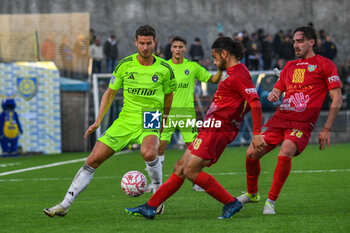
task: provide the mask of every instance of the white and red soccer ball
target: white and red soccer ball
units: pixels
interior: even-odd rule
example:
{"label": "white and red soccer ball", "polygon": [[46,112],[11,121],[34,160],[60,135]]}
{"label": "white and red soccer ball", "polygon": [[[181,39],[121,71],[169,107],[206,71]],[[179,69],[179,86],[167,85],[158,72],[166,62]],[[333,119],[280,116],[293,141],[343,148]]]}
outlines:
{"label": "white and red soccer ball", "polygon": [[132,197],[136,197],[142,195],[145,191],[147,187],[147,179],[144,174],[138,171],[128,171],[123,177],[121,183],[121,187],[125,194]]}

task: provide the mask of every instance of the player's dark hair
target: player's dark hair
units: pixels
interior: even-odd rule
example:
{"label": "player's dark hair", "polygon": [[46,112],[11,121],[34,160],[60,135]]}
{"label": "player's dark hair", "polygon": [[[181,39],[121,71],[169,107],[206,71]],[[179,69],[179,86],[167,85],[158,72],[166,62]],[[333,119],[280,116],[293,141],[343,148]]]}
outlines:
{"label": "player's dark hair", "polygon": [[315,42],[313,46],[314,50],[317,46],[317,34],[314,28],[309,26],[304,26],[296,28],[294,32],[293,33],[293,37],[296,32],[303,32],[304,37],[308,39],[309,40],[313,39]]}
{"label": "player's dark hair", "polygon": [[221,37],[217,39],[216,39],[212,45],[212,49],[214,49],[218,52],[221,52],[222,50],[226,50],[229,54],[234,55],[237,59],[238,61],[242,59],[244,54],[243,53],[243,46],[241,43],[241,42],[231,39],[233,38],[227,37]]}
{"label": "player's dark hair", "polygon": [[172,43],[175,41],[179,41],[185,44],[186,46],[187,42],[186,39],[182,38],[184,37],[178,36],[174,36],[171,42]]}
{"label": "player's dark hair", "polygon": [[149,25],[143,25],[139,27],[136,31],[135,39],[136,38],[137,40],[138,36],[151,36],[155,39],[156,37],[156,33],[154,28]]}

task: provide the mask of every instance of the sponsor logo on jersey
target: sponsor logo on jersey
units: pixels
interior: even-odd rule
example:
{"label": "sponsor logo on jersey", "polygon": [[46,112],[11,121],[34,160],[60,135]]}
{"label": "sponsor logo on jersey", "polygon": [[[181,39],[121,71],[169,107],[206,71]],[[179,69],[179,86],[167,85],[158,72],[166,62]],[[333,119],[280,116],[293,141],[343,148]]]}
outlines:
{"label": "sponsor logo on jersey", "polygon": [[127,79],[135,80],[134,76],[133,75],[132,73]]}
{"label": "sponsor logo on jersey", "polygon": [[153,82],[157,82],[158,80],[158,76],[156,74],[152,76],[152,80]]}
{"label": "sponsor logo on jersey", "polygon": [[340,80],[339,76],[333,75],[335,76],[328,77],[328,81],[329,83],[336,82],[340,82]]}
{"label": "sponsor logo on jersey", "polygon": [[127,90],[129,94],[137,95],[148,96],[153,96],[155,94],[156,90],[149,89],[143,88],[128,88]]}
{"label": "sponsor logo on jersey", "polygon": [[298,63],[295,65],[308,65],[308,62],[300,62],[302,63]]}
{"label": "sponsor logo on jersey", "polygon": [[[306,111],[304,110],[308,107],[307,106],[308,101],[309,103],[310,97],[309,95],[304,95],[301,91],[300,93],[296,93],[288,98],[284,98],[282,103],[279,107],[280,110],[290,111],[301,112]],[[291,105],[293,104],[294,106]]]}
{"label": "sponsor logo on jersey", "polygon": [[189,75],[189,70],[187,68],[185,71],[186,76],[187,75]]}
{"label": "sponsor logo on jersey", "polygon": [[160,129],[161,127],[161,114],[158,109],[156,112],[147,111],[143,113],[143,128],[146,129]]}
{"label": "sponsor logo on jersey", "polygon": [[178,86],[178,88],[188,88],[189,84],[190,83],[179,83]]}
{"label": "sponsor logo on jersey", "polygon": [[303,83],[304,81],[304,79],[305,69],[295,69],[293,75],[292,83]]}
{"label": "sponsor logo on jersey", "polygon": [[38,90],[38,81],[37,77],[17,77],[16,82],[17,86],[17,90],[18,92],[24,99],[28,101],[29,100],[35,96]]}
{"label": "sponsor logo on jersey", "polygon": [[255,93],[256,95],[257,91],[256,88],[248,88],[244,90],[246,91],[245,92],[248,94],[254,94]]}
{"label": "sponsor logo on jersey", "polygon": [[317,65],[308,65],[308,71],[311,72],[312,72],[316,69]]}

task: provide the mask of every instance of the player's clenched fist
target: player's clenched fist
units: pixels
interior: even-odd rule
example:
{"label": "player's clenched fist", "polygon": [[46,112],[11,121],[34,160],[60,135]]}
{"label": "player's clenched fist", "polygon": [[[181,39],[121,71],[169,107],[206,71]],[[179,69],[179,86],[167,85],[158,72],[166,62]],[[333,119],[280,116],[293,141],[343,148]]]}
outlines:
{"label": "player's clenched fist", "polygon": [[268,95],[268,100],[271,102],[277,102],[279,100],[280,96],[281,93],[275,89],[273,89]]}

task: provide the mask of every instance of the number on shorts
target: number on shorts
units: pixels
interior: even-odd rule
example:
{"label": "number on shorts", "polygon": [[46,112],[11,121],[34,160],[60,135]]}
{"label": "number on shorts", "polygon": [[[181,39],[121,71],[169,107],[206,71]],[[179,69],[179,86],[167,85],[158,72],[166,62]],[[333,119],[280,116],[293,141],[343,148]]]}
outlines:
{"label": "number on shorts", "polygon": [[199,148],[201,143],[202,143],[202,139],[196,138],[193,143],[193,148],[196,150]]}
{"label": "number on shorts", "polygon": [[296,136],[297,138],[301,138],[303,134],[303,132],[302,131],[297,129],[293,129],[290,135],[292,136]]}

